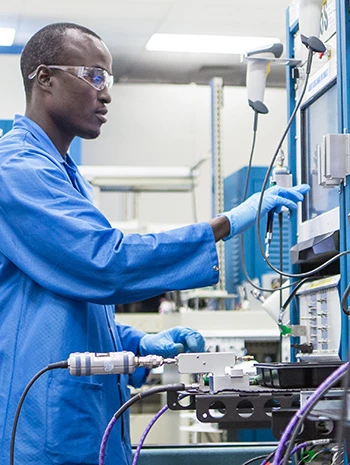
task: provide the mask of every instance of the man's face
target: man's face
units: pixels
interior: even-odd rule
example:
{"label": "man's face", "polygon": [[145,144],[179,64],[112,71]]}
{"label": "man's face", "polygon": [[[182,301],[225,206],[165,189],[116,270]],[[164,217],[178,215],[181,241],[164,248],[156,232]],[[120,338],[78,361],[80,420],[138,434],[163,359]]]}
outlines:
{"label": "man's face", "polygon": [[[46,103],[52,121],[61,134],[68,137],[77,136],[88,139],[98,138],[102,126],[107,120],[106,116],[107,110],[106,105],[112,101],[107,86],[102,90],[96,89],[83,80],[68,72],[61,70],[52,69],[52,78],[51,93]],[[67,30],[67,49],[64,62],[59,64],[67,66],[77,66],[94,67],[103,69],[112,74],[112,60],[110,52],[102,41],[94,37],[75,30]]]}

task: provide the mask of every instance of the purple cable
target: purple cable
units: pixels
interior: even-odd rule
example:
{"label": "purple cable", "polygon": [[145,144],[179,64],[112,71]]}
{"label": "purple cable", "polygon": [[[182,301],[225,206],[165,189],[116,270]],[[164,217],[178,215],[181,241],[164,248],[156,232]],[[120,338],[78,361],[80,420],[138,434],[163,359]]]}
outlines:
{"label": "purple cable", "polygon": [[[298,451],[303,448],[311,445],[322,445],[327,444],[321,442],[318,444],[317,441],[317,440],[313,441],[307,441],[298,445],[292,450],[291,455],[291,456],[295,454]],[[329,444],[329,441],[328,442]]]}
{"label": "purple cable", "polygon": [[132,465],[136,465],[143,445],[146,438],[150,430],[153,425],[159,418],[168,408],[167,404],[154,416],[144,431],[142,436],[139,442],[134,455]]}
{"label": "purple cable", "polygon": [[101,442],[99,454],[99,465],[104,465],[105,461],[104,459],[105,457],[105,452],[107,444],[108,439],[111,431],[113,427],[116,422],[116,420],[115,416],[113,416],[106,428]]}
{"label": "purple cable", "polygon": [[[298,445],[292,450],[291,455],[295,454],[297,451],[305,447],[310,446],[325,444],[331,442],[328,440],[308,440],[310,441],[306,441]],[[267,458],[263,460],[260,465],[267,465],[269,462],[270,464],[270,459]]]}
{"label": "purple cable", "polygon": [[107,427],[102,438],[99,454],[99,465],[104,465],[105,461],[104,458],[106,449],[106,445],[110,434],[113,427],[116,422],[122,415],[133,403],[142,398],[145,398],[155,394],[156,393],[171,391],[181,391],[188,388],[182,383],[177,383],[175,384],[156,386],[147,390],[143,392],[140,392],[133,397],[132,397],[121,406],[114,415],[107,426]]}
{"label": "purple cable", "polygon": [[325,379],[309,398],[304,405],[293,417],[288,424],[279,442],[273,462],[273,465],[281,465],[284,459],[283,454],[287,442],[292,432],[297,425],[300,419],[302,419],[305,414],[307,414],[308,409],[313,407],[313,402],[318,400],[319,397],[325,392],[340,378],[344,375],[349,368],[349,362],[347,362],[334,371],[329,377]]}

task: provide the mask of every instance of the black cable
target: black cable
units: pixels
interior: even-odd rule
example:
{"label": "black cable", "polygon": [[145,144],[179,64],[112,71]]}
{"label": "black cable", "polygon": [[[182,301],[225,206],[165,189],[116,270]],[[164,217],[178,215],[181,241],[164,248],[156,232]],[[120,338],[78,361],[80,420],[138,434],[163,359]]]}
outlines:
{"label": "black cable", "polygon": [[301,273],[297,273],[293,274],[289,273],[281,272],[273,267],[273,266],[268,265],[275,271],[280,274],[287,277],[299,278],[308,277],[312,276],[325,268],[331,264],[335,261],[350,253],[350,249],[345,251],[341,252],[334,256],[333,257],[316,268],[307,272]]}
{"label": "black cable", "polygon": [[118,420],[125,411],[133,404],[138,401],[142,399],[153,395],[159,393],[170,391],[178,391],[185,390],[185,385],[182,383],[176,383],[178,384],[173,384],[154,387],[144,391],[141,391],[137,394],[132,397],[121,406],[113,416],[115,420]]}
{"label": "black cable", "polygon": [[274,456],[276,452],[277,449],[276,449],[270,453],[265,459],[263,463],[264,464],[269,464],[271,460]]}
{"label": "black cable", "polygon": [[240,465],[248,465],[254,461],[264,459],[264,460],[262,463],[262,465],[268,464],[274,455],[276,451],[276,449],[269,454],[267,455],[263,455],[252,458],[248,460],[242,464]]}
{"label": "black cable", "polygon": [[[243,197],[242,203],[246,200],[248,191],[249,184],[249,180],[252,166],[252,162],[255,148],[257,131],[257,125],[259,113],[255,110],[254,115],[253,135],[250,153],[247,170],[247,174],[246,176]],[[240,237],[242,260],[242,269],[247,281],[256,289],[263,292],[274,292],[279,289],[275,289],[264,288],[259,286],[255,283],[253,281],[250,277],[247,270],[246,265],[245,256],[244,233],[242,233]],[[281,291],[284,288],[280,287]]]}
{"label": "black cable", "polygon": [[257,460],[266,459],[267,457],[267,455],[262,455],[260,456],[259,456],[252,458],[248,460],[242,464],[240,465],[250,465],[248,464],[252,463]]}
{"label": "black cable", "polygon": [[284,314],[283,313],[289,305],[291,301],[295,296],[297,291],[305,282],[309,280],[314,279],[314,277],[308,277],[310,278],[305,278],[301,280],[297,283],[295,287],[291,292],[286,300],[282,305],[280,311],[280,315]]}
{"label": "black cable", "polygon": [[[294,283],[292,284],[296,286],[295,287],[291,292],[286,300],[281,307],[280,312],[280,318],[281,318],[284,312],[290,304],[291,300],[296,296],[297,289],[298,290],[305,282],[313,280],[316,278],[313,276],[308,277],[304,278],[296,283],[297,284]],[[320,276],[316,279],[321,279],[325,277],[326,276]]]}
{"label": "black cable", "polygon": [[350,292],[350,281],[349,283],[345,290],[341,300],[341,307],[344,313],[348,316],[350,316],[350,311],[347,304],[347,300],[349,296]]}
{"label": "black cable", "polygon": [[[260,291],[268,293],[272,293],[278,291],[282,291],[289,288],[294,286],[295,284],[296,283],[291,283],[283,285],[284,286],[271,289],[273,288],[265,288],[261,287],[255,283],[249,278],[245,265],[244,260],[242,260],[242,265],[243,271],[246,277],[248,282],[256,289]],[[243,254],[244,248],[243,243],[241,243],[241,248]]]}
{"label": "black cable", "polygon": [[[248,163],[244,189],[242,202],[246,201],[248,189],[250,174],[252,166],[252,161],[255,149],[256,140],[257,132],[257,128],[258,112],[254,111],[254,118],[253,135],[250,153]],[[247,281],[256,289],[263,290],[263,289],[259,287],[253,282],[248,273],[246,266],[245,255],[244,238],[244,234],[241,234],[240,238],[241,248],[242,260],[242,264],[243,272],[245,276]]]}
{"label": "black cable", "polygon": [[[282,285],[278,288],[273,289],[269,288],[264,288],[257,285],[250,277],[247,270],[246,265],[245,256],[244,233],[242,233],[240,239],[241,248],[242,254],[242,269],[247,281],[256,289],[262,292],[271,293],[277,291],[281,291],[281,297],[283,290],[290,287],[294,285],[293,283],[285,286]],[[251,147],[246,177],[242,202],[246,201],[248,190],[249,184],[249,180],[252,166],[252,162],[255,148],[257,131],[257,124],[259,113],[255,110],[254,114],[253,137]],[[282,275],[280,275],[281,280],[282,282]]]}
{"label": "black cable", "polygon": [[[283,286],[283,282],[279,288],[269,289],[271,288],[264,288],[259,286],[253,282],[248,273],[246,266],[245,256],[244,233],[242,233],[240,239],[242,255],[242,269],[247,281],[256,289],[263,292],[271,293],[277,291],[281,291],[281,299],[282,297],[282,291],[286,289],[295,285],[294,283],[287,285]],[[254,115],[253,136],[250,153],[248,164],[247,172],[244,189],[243,198],[242,202],[246,201],[249,184],[249,180],[252,166],[252,162],[255,148],[257,131],[257,124],[259,113],[255,111]],[[280,238],[280,257],[283,252],[283,246],[281,251],[281,247],[282,241]],[[280,237],[283,237],[283,232],[280,224]],[[280,222],[282,222],[282,212],[279,216]],[[280,274],[281,283],[282,281],[282,274]],[[280,148],[282,144],[278,147]]]}
{"label": "black cable", "polygon": [[254,117],[254,121],[253,136],[250,153],[249,157],[247,173],[243,195],[243,201],[245,201],[247,197],[248,188],[249,184],[249,180],[252,164],[253,157],[255,148],[257,131],[257,122],[258,114],[259,113],[255,112]]}
{"label": "black cable", "polygon": [[50,364],[41,370],[30,380],[22,394],[18,403],[13,422],[13,425],[11,434],[10,447],[10,462],[9,460],[10,465],[14,465],[14,455],[15,439],[16,433],[19,417],[24,400],[30,389],[37,379],[43,374],[48,371],[56,369],[64,368],[68,368],[68,361],[62,361],[56,363]]}

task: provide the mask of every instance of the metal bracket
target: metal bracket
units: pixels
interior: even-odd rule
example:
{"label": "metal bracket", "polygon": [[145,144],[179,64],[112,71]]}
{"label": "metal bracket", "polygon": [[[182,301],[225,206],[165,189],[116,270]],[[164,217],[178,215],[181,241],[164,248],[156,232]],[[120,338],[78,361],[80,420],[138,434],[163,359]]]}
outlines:
{"label": "metal bracket", "polygon": [[305,325],[291,325],[291,336],[299,337],[302,336],[307,336],[307,329]]}
{"label": "metal bracket", "polygon": [[346,181],[346,177],[349,173],[350,134],[326,134],[323,137],[322,145],[318,146],[318,151],[317,155],[318,159],[318,182],[322,187],[331,188],[340,185],[340,183]]}
{"label": "metal bracket", "polygon": [[288,65],[293,67],[297,66],[301,64],[301,60],[290,58],[270,58],[254,56],[250,57],[245,54],[241,56],[241,62],[245,61],[254,60],[263,61],[267,61],[271,63],[273,66],[273,64],[280,65]]}
{"label": "metal bracket", "polygon": [[198,420],[204,423],[219,423],[231,428],[267,428],[271,427],[272,412],[275,409],[282,409],[299,408],[299,401],[300,393],[296,391],[276,392],[265,392],[261,391],[257,392],[227,392],[213,395],[198,393],[191,395],[189,404],[183,407],[177,397],[177,393],[169,392],[167,395],[167,404],[170,410],[186,410],[195,409]]}

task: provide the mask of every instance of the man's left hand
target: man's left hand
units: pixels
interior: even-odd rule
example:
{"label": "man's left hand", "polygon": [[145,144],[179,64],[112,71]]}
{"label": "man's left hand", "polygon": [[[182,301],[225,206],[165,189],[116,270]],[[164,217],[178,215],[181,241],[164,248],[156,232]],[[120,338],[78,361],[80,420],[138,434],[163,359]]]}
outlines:
{"label": "man's left hand", "polygon": [[140,340],[139,351],[140,355],[142,356],[151,354],[163,356],[164,358],[173,357],[182,352],[204,352],[205,348],[205,342],[203,336],[198,332],[189,328],[179,326],[161,332],[156,334],[147,334]]}

